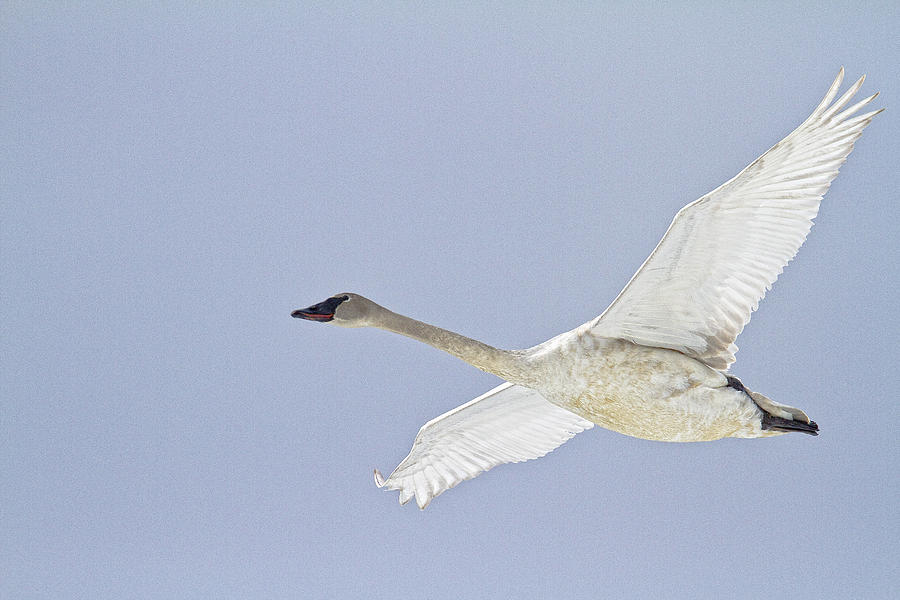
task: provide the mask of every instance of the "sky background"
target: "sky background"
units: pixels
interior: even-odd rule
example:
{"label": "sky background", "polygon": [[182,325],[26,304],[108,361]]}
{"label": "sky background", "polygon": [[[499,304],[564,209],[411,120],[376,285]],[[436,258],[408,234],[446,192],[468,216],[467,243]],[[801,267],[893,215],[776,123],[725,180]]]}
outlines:
{"label": "sky background", "polygon": [[[897,422],[898,254],[900,13],[895,2],[618,4],[365,4],[89,3],[3,2],[0,19],[0,598],[474,598],[721,597],[884,598],[897,589],[900,532]],[[810,238],[743,333],[734,372],[752,389],[804,410],[821,425],[821,435],[680,445],[637,440],[595,427],[539,461],[503,466],[443,494],[424,513],[374,486],[372,468],[388,472],[406,455],[421,424],[497,385],[497,379],[412,340],[375,330],[344,330],[289,318],[290,312],[344,290],[361,293],[392,309],[504,348],[531,346],[600,314],[653,248],[679,208],[727,180],[804,120],[843,64],[849,83],[868,72],[860,97],[881,90],[875,105],[888,108],[868,128],[826,197]]]}

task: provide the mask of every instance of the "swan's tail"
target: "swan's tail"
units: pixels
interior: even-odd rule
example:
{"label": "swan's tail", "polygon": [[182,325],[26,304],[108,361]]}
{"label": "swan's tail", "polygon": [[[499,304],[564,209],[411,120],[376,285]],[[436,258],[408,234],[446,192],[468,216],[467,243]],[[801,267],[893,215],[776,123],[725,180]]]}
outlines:
{"label": "swan's tail", "polygon": [[762,429],[783,432],[800,432],[816,436],[818,432],[818,425],[813,421],[800,409],[776,403],[762,394],[747,389],[740,380],[732,376],[728,376],[728,386],[743,392],[762,410]]}

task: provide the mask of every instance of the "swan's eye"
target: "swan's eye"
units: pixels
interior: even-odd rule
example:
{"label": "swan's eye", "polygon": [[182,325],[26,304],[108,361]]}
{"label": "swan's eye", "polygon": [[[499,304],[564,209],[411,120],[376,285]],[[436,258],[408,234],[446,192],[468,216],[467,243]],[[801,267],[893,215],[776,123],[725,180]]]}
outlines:
{"label": "swan's eye", "polygon": [[349,300],[349,296],[345,295],[341,297],[342,302],[343,301],[345,301]]}

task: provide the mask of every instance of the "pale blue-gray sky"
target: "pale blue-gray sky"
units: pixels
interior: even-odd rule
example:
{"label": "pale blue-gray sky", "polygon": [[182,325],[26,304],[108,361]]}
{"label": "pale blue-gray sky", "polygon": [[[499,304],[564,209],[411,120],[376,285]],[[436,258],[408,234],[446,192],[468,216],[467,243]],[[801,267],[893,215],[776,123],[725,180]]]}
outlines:
{"label": "pale blue-gray sky", "polygon": [[[534,4],[293,6],[82,4],[7,2],[0,11],[0,243],[2,371],[0,415],[0,598],[472,598],[721,597],[879,598],[896,589],[898,544],[897,394],[898,194],[898,11],[896,3],[745,3],[549,5]],[[678,208],[723,182],[796,126],[819,100],[842,64],[850,81],[868,72],[862,96],[880,90],[885,111],[867,130],[827,196],[811,237],[744,331],[734,372],[755,390],[806,410],[821,425],[822,435],[684,445],[646,442],[594,428],[539,461],[498,468],[442,495],[423,513],[372,485],[372,467],[390,470],[403,458],[422,423],[496,385],[496,379],[427,347],[380,331],[346,330],[290,319],[289,312],[339,291],[358,291],[395,310],[504,347],[528,347],[601,313],[654,246]]]}

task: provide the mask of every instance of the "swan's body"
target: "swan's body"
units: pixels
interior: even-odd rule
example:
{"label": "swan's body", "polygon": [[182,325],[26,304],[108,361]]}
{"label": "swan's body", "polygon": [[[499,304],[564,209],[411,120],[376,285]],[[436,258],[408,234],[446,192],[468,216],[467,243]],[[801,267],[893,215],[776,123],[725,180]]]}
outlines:
{"label": "swan's body", "polygon": [[672,350],[642,346],[624,340],[600,337],[587,330],[577,331],[555,339],[545,348],[539,348],[532,359],[543,364],[546,377],[535,389],[551,402],[605,428],[634,437],[662,441],[707,441],[730,437],[761,437],[782,432],[762,429],[761,411],[747,394],[730,387],[726,376],[701,362]]}
{"label": "swan's body", "polygon": [[816,434],[818,427],[801,410],[775,403],[724,372],[734,362],[735,340],[771,284],[804,241],[823,196],[864,128],[878,111],[853,116],[876,95],[844,109],[863,82],[862,78],[832,104],[843,76],[843,68],[824,99],[803,124],[730,181],[680,210],[660,244],[602,316],[530,349],[508,351],[399,315],[357,294],[340,294],[306,309],[295,311],[292,316],[350,327],[373,326],[414,338],[451,354],[508,382],[424,425],[409,454],[386,480],[375,471],[377,485],[399,490],[401,504],[415,496],[421,509],[445,490],[496,465],[540,457],[594,424],[631,436],[662,441],[708,441],[725,437],[758,438],[794,431]]}

